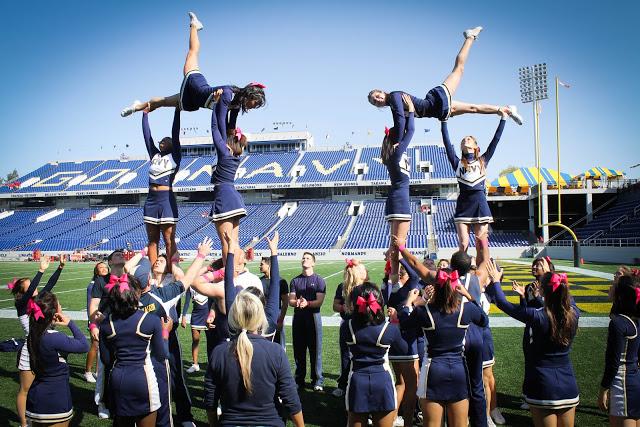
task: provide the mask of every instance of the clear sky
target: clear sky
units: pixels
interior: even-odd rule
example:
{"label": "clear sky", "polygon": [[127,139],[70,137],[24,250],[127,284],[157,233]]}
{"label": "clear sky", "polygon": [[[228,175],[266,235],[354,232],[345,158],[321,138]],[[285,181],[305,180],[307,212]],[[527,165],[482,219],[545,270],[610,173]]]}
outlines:
{"label": "clear sky", "polygon": [[[492,178],[506,165],[534,166],[531,104],[520,104],[518,67],[546,61],[552,78],[557,75],[572,86],[561,91],[563,170],[575,174],[595,165],[623,169],[632,177],[640,177],[640,168],[628,169],[640,161],[640,119],[635,98],[640,94],[637,72],[640,61],[637,45],[640,3],[636,1],[609,2],[581,1],[460,1],[456,2],[406,1],[193,1],[27,2],[3,2],[0,6],[0,45],[3,58],[0,127],[4,133],[1,175],[15,168],[23,175],[48,161],[117,158],[122,151],[136,156],[145,154],[138,115],[122,119],[118,112],[133,100],[179,92],[188,38],[188,11],[194,9],[206,27],[201,33],[201,69],[211,84],[243,84],[257,80],[267,85],[267,107],[240,117],[238,125],[249,133],[272,128],[272,122],[292,121],[295,130],[310,130],[319,145],[379,145],[385,125],[392,125],[390,109],[377,110],[365,100],[369,89],[404,90],[419,96],[444,80],[463,41],[462,30],[481,24],[485,29],[473,47],[456,99],[477,103],[517,104],[527,123],[520,127],[509,121],[488,173]],[[482,148],[487,145],[498,122],[497,116],[462,116],[450,120],[449,129],[454,143],[469,134],[476,136]],[[541,123],[543,166],[555,167],[555,107],[552,99],[544,102]],[[439,124],[434,118],[417,120],[414,142],[441,143]],[[151,115],[152,132],[158,137],[170,134],[172,111],[158,111]],[[197,127],[202,135],[209,126],[209,110],[182,114],[182,127]]]}

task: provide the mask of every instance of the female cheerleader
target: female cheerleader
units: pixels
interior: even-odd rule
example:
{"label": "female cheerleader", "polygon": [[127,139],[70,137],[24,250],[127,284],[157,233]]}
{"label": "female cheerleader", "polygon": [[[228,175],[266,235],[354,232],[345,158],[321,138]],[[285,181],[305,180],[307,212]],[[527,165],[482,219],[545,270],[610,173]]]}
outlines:
{"label": "female cheerleader", "polygon": [[[333,302],[333,311],[339,314],[343,323],[350,318],[353,308],[353,301],[350,299],[354,289],[369,280],[367,271],[364,265],[358,259],[346,259],[346,264],[343,274],[343,282],[338,285]],[[341,373],[337,381],[338,387],[331,393],[335,397],[342,397],[346,389],[348,379],[350,363],[349,351],[345,341],[339,339],[341,367]]]}
{"label": "female cheerleader", "polygon": [[[50,292],[42,292],[38,298],[30,305],[29,332],[27,345],[30,357],[31,368],[35,374],[35,378],[29,390],[27,399],[26,410],[27,417],[31,420],[33,426],[49,425],[57,427],[67,427],[73,415],[73,405],[69,381],[69,369],[66,359],[67,353],[86,353],[90,348],[84,335],[80,330],[61,309],[56,295]],[[68,326],[74,336],[72,338],[56,330],[55,326]]]}
{"label": "female cheerleader", "polygon": [[443,141],[448,159],[456,174],[460,189],[454,216],[454,220],[459,241],[459,250],[466,251],[469,244],[470,225],[473,225],[476,242],[476,248],[481,248],[488,245],[488,224],[494,222],[486,199],[485,190],[486,167],[494,153],[503,131],[509,110],[505,108],[499,109],[502,118],[492,140],[484,154],[480,155],[480,151],[475,138],[471,136],[465,137],[461,142],[462,160],[455,154],[455,150],[450,141],[446,121],[443,121],[441,125]]}
{"label": "female cheerleader", "polygon": [[[224,236],[227,232],[237,246],[239,239],[239,220],[247,214],[242,197],[234,186],[236,172],[241,161],[241,156],[247,145],[247,140],[238,127],[227,137],[224,128],[224,122],[218,121],[217,112],[225,108],[218,103],[211,117],[211,128],[213,140],[217,156],[217,164],[213,172],[211,181],[214,185],[213,195],[214,199],[210,216],[215,225],[222,248],[222,259],[226,263],[229,246]],[[223,117],[227,114],[225,109]]]}
{"label": "female cheerleader", "polygon": [[209,312],[208,297],[196,291],[192,286],[186,294],[185,301],[182,311],[181,320],[181,327],[186,328],[187,319],[186,316],[188,312],[190,303],[193,299],[193,307],[190,321],[192,338],[192,357],[193,363],[185,372],[192,373],[200,371],[198,360],[199,352],[199,346],[201,331],[207,331],[207,326],[206,322]]}
{"label": "female cheerleader", "polygon": [[[425,426],[440,426],[445,408],[447,412],[447,422],[450,427],[467,426],[469,407],[469,375],[466,368],[463,354],[465,336],[471,323],[483,327],[488,324],[488,318],[464,286],[459,281],[458,272],[443,268],[436,273],[435,292],[430,303],[426,304],[423,297],[419,298],[420,291],[416,289],[410,292],[406,301],[398,314],[402,325],[409,327],[421,327],[428,342],[427,356],[422,365],[417,393],[421,403]],[[460,296],[465,297],[469,302],[461,301]]]}
{"label": "female cheerleader", "polygon": [[139,300],[142,287],[137,278],[128,274],[124,274],[111,280],[108,286],[110,314],[99,326],[100,334],[99,342],[101,358],[105,366],[113,366],[110,373],[109,384],[110,409],[115,418],[115,425],[120,426],[155,427],[157,411],[161,405],[158,383],[149,354],[150,348],[157,360],[163,361],[169,356],[168,343],[169,335],[172,325],[171,319],[163,320],[159,317],[138,309]]}
{"label": "female cheerleader", "polygon": [[598,402],[600,409],[609,413],[610,427],[635,427],[640,426],[640,372],[638,364],[638,357],[640,345],[640,340],[639,336],[640,324],[638,320],[640,316],[640,277],[628,274],[619,277],[616,284],[612,284],[613,304],[608,331],[607,344],[605,360],[605,369],[601,384]]}
{"label": "female cheerleader", "polygon": [[397,325],[389,323],[385,318],[381,293],[375,284],[367,282],[353,289],[350,297],[354,302],[352,315],[340,325],[340,341],[346,344],[351,355],[352,363],[345,398],[349,426],[365,427],[370,414],[374,426],[392,427],[397,410],[396,391],[392,375],[388,365],[388,354],[391,348],[398,354],[407,353],[407,343],[402,337]]}
{"label": "female cheerleader", "polygon": [[198,58],[200,47],[198,32],[203,26],[194,13],[189,11],[190,21],[190,31],[189,48],[183,70],[184,78],[181,87],[180,93],[167,97],[152,98],[146,102],[135,101],[132,105],[123,109],[120,116],[124,117],[146,109],[150,112],[160,107],[171,107],[186,111],[195,111],[202,107],[212,109],[214,104],[220,100],[231,110],[231,116],[228,123],[225,116],[220,117],[221,123],[225,123],[228,129],[234,129],[238,113],[241,109],[245,114],[248,110],[262,107],[265,103],[264,85],[257,83],[251,83],[242,88],[233,85],[210,87],[199,69]]}
{"label": "female cheerleader", "polygon": [[172,187],[175,177],[179,169],[181,160],[181,149],[179,137],[180,129],[180,110],[176,107],[174,115],[172,130],[172,136],[163,138],[158,145],[159,149],[155,146],[150,130],[148,120],[148,110],[144,112],[142,122],[143,136],[150,159],[149,176],[149,192],[144,206],[143,217],[146,227],[148,239],[148,256],[152,265],[156,262],[158,255],[158,249],[161,232],[165,243],[166,253],[170,259],[177,250],[175,240],[175,227],[178,220],[178,207]]}
{"label": "female cheerleader", "polygon": [[571,361],[569,356],[571,345],[577,331],[580,312],[570,294],[566,274],[546,273],[541,278],[541,288],[544,299],[544,308],[536,309],[521,304],[515,305],[507,301],[502,290],[499,279],[500,275],[492,261],[486,265],[492,283],[486,288],[486,292],[502,311],[525,324],[525,332],[523,342],[523,349],[525,361],[525,376],[523,384],[523,393],[525,401],[529,405],[535,427],[574,426],[575,409],[579,402],[579,392]]}
{"label": "female cheerleader", "polygon": [[[14,279],[7,285],[14,298],[14,303],[17,313],[18,318],[23,328],[26,337],[28,336],[30,322],[29,320],[28,309],[33,306],[34,299],[38,294],[38,286],[43,274],[49,266],[49,256],[43,255],[40,261],[39,269],[33,279],[26,278]],[[34,379],[34,375],[30,366],[29,359],[29,353],[27,345],[23,345],[19,353],[18,366],[20,381],[20,388],[16,397],[16,408],[22,427],[27,425],[25,412],[27,395],[30,386]],[[65,257],[61,255],[59,268],[52,274],[42,292],[50,292],[57,282],[66,262]]]}
{"label": "female cheerleader", "polygon": [[[84,376],[86,381],[90,383],[95,383],[97,374],[93,374],[93,366],[96,361],[98,349],[98,341],[91,336],[91,346],[87,354],[85,366],[85,371]],[[87,313],[90,314],[90,309],[93,287],[97,278],[99,277],[106,281],[107,277],[109,274],[109,269],[107,264],[103,262],[99,262],[94,266],[93,277],[87,288]]]}
{"label": "female cheerleader", "polygon": [[[441,85],[430,90],[424,100],[409,94],[409,99],[405,99],[406,92],[396,91],[388,93],[378,89],[371,90],[367,98],[371,104],[377,107],[390,107],[394,118],[394,125],[400,135],[404,130],[405,116],[410,106],[414,106],[416,118],[431,117],[444,121],[453,116],[470,113],[481,114],[501,114],[500,110],[505,108],[494,105],[482,104],[471,104],[454,100],[452,98],[461,80],[470,49],[483,27],[477,27],[463,32],[465,40],[456,58],[454,68]],[[511,105],[506,108],[513,120],[520,125],[523,123],[522,118],[517,112],[515,106]]]}
{"label": "female cheerleader", "polygon": [[[404,325],[400,324],[401,335],[407,345],[407,352],[398,353],[392,349],[389,354],[396,380],[397,404],[399,412],[398,423],[403,422],[406,427],[412,426],[414,413],[416,405],[416,396],[419,368],[420,353],[424,353],[424,340],[415,325]],[[403,257],[400,261],[401,265],[399,271],[397,285],[392,287],[387,303],[390,322],[398,324],[397,312],[403,305],[408,295],[412,290],[422,288],[419,284],[419,277]]]}
{"label": "female cheerleader", "polygon": [[292,377],[289,362],[284,351],[280,345],[264,339],[261,333],[269,328],[263,306],[258,297],[249,292],[244,291],[239,293],[230,308],[228,319],[233,336],[232,340],[221,344],[214,349],[208,369],[212,381],[205,383],[205,401],[220,401],[223,417],[219,420],[215,407],[207,407],[210,425],[249,425],[285,426],[277,411],[275,402],[279,396],[294,425],[300,427],[304,425],[302,410],[295,383]]}
{"label": "female cheerleader", "polygon": [[[385,219],[390,223],[389,248],[386,256],[390,259],[391,270],[389,277],[394,284],[397,280],[398,266],[399,259],[397,250],[392,244],[390,237],[394,235],[405,239],[408,233],[411,219],[411,212],[409,196],[409,189],[411,169],[406,152],[414,133],[414,111],[411,105],[407,125],[400,128],[397,124],[391,129],[386,129],[381,150],[381,161],[387,168],[391,184],[389,188],[385,205]],[[404,98],[409,99],[405,93]]]}

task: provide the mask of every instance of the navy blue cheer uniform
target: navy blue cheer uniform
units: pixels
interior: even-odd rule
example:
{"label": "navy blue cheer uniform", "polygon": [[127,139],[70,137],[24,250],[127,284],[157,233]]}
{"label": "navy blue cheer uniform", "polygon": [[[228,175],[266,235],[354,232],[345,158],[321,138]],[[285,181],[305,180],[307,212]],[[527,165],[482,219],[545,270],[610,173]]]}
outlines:
{"label": "navy blue cheer uniform", "polygon": [[156,374],[154,370],[150,350],[154,355],[154,359],[164,362],[168,355],[167,341],[162,338],[162,325],[159,317],[138,310],[128,317],[123,319],[110,315],[100,324],[100,355],[105,366],[113,366],[110,372],[108,391],[111,411],[118,417],[140,417],[161,409],[161,394]]}
{"label": "navy blue cheer uniform", "polygon": [[[415,109],[415,118],[436,118],[440,120],[447,120],[450,115],[451,101],[451,96],[449,90],[444,83],[428,91],[424,99],[408,94],[413,102]],[[389,97],[388,104],[391,108],[394,119],[394,125],[402,124],[405,114],[405,109],[402,97],[404,92],[400,91],[394,91],[389,93]]]}
{"label": "navy blue cheer uniform", "polygon": [[[202,73],[197,69],[189,71],[184,77],[181,86],[179,104],[180,110],[187,111],[196,111],[201,108],[213,109],[216,104],[214,98],[214,93],[221,88],[223,92],[218,103],[223,102],[229,104],[233,96],[233,91],[230,85],[216,86],[210,86]],[[232,110],[232,114],[238,115],[239,110]]]}
{"label": "navy blue cheer uniform", "polygon": [[347,319],[340,326],[340,341],[346,344],[351,355],[352,366],[349,373],[345,396],[345,403],[347,411],[358,413],[389,412],[395,410],[397,397],[394,381],[388,362],[388,354],[391,348],[397,353],[407,353],[407,344],[401,335],[398,327],[385,320],[382,324],[365,326],[358,328],[353,319]]}
{"label": "navy blue cheer uniform", "polygon": [[[424,340],[419,331],[418,327],[409,324],[405,325],[399,324],[401,335],[407,345],[406,347],[407,351],[402,353],[396,353],[395,349],[391,349],[389,353],[389,360],[393,362],[410,362],[419,359],[420,352],[424,350]],[[419,282],[419,277],[404,258],[399,261],[410,277],[403,286],[393,286],[387,302],[387,306],[395,309],[398,313],[404,306],[404,304],[410,292],[415,289],[421,289]]]}
{"label": "navy blue cheer uniform", "polygon": [[217,157],[217,162],[212,173],[211,181],[214,186],[213,195],[213,203],[210,214],[211,220],[215,222],[226,220],[233,218],[240,218],[246,216],[246,211],[243,199],[239,192],[235,188],[234,184],[236,172],[242,160],[240,156],[233,155],[226,144],[227,129],[225,127],[225,122],[220,122],[218,116],[218,110],[224,110],[223,116],[226,116],[226,108],[219,102],[211,117],[211,125],[212,137]]}
{"label": "navy blue cheer uniform", "polygon": [[[169,354],[167,359],[152,357],[154,369],[159,380],[161,395],[162,406],[158,413],[157,425],[168,425],[171,417],[171,408],[170,395],[174,399],[179,422],[192,421],[191,408],[192,404],[184,375],[180,343],[177,334],[178,323],[176,318],[178,313],[171,313],[184,292],[183,282],[178,281],[159,287],[152,286],[150,290],[140,296],[140,307],[144,312],[152,313],[158,317],[171,317],[174,321],[173,329],[169,333],[168,348]],[[150,268],[149,260],[145,258],[138,266],[146,271]],[[165,382],[167,371],[170,378]],[[140,271],[136,269],[136,277]],[[171,387],[172,393],[168,392]]]}
{"label": "navy blue cheer uniform", "polygon": [[[324,381],[322,370],[322,319],[319,307],[313,308],[308,306],[304,308],[295,307],[292,324],[292,336],[295,364],[295,380],[300,387],[304,387],[306,374],[306,353],[308,348],[310,356],[311,378],[313,385],[322,386]],[[323,278],[314,273],[308,276],[301,274],[290,281],[290,293],[295,294],[296,299],[304,298],[309,302],[317,300],[319,294],[326,294],[326,285]]]}
{"label": "navy blue cheer uniform", "polygon": [[178,206],[172,188],[173,182],[180,166],[181,158],[180,131],[180,110],[176,108],[172,128],[172,150],[167,152],[162,152],[156,147],[150,132],[147,112],[143,113],[142,124],[143,134],[147,150],[150,158],[149,177],[149,185],[167,186],[171,189],[164,191],[154,191],[150,187],[143,210],[144,223],[157,225],[166,224],[176,224],[178,220]]}
{"label": "navy blue cheer uniform", "polygon": [[444,146],[447,154],[448,159],[456,174],[460,190],[456,205],[454,219],[455,223],[476,224],[493,223],[493,218],[486,197],[485,191],[486,169],[500,139],[505,125],[505,120],[502,119],[489,146],[481,158],[484,162],[484,167],[482,167],[480,159],[475,159],[464,163],[456,154],[454,148],[450,141],[446,122],[442,122],[441,127]]}
{"label": "navy blue cheer uniform", "polygon": [[[272,342],[259,335],[247,334],[253,348],[253,355],[251,363],[251,381],[254,392],[248,396],[245,390],[238,360],[234,352],[235,342],[225,342],[214,349],[208,369],[212,381],[205,384],[205,402],[220,401],[222,412],[219,426],[285,426],[276,409],[276,397],[280,398],[286,411],[291,414],[299,413],[302,408],[291,373],[289,362],[284,351],[280,345]],[[212,407],[206,404],[207,409]]]}
{"label": "navy blue cheer uniform", "polygon": [[193,300],[193,307],[191,315],[190,324],[191,329],[196,330],[205,331],[208,329],[206,321],[208,317],[209,313],[208,297],[199,293],[194,289],[190,287],[189,292],[186,292],[185,301],[182,311],[182,317],[187,315],[191,301]]}
{"label": "navy blue cheer uniform", "polygon": [[[341,367],[341,373],[337,381],[338,388],[342,390],[346,390],[350,368],[350,357],[348,345],[346,340],[339,339],[339,343]],[[344,283],[340,283],[336,289],[334,300],[343,305],[345,304],[344,290]],[[339,313],[341,320],[341,327],[350,317],[346,312]]]}
{"label": "navy blue cheer uniform", "polygon": [[474,302],[462,302],[458,311],[448,314],[443,311],[436,311],[432,305],[414,307],[411,313],[408,307],[403,307],[399,314],[401,323],[415,324],[422,328],[424,334],[429,344],[427,348],[427,358],[421,367],[417,393],[419,398],[440,402],[455,402],[469,398],[470,390],[469,375],[464,355],[464,341],[467,330],[472,323],[482,327],[488,324],[488,318],[482,309]]}
{"label": "navy blue cheer uniform", "polygon": [[[285,279],[280,278],[279,283],[279,301],[278,308],[281,309],[282,307],[282,303],[281,299],[283,295],[288,297],[286,303],[288,307],[288,302],[289,286]],[[284,321],[281,330],[277,330],[277,321],[280,311],[278,311],[278,317],[276,320],[276,331],[274,336],[273,341],[278,343],[286,350],[286,343],[284,325]],[[262,283],[265,294],[268,294],[271,287],[271,279],[263,275],[260,279]]]}
{"label": "navy blue cheer uniform", "polygon": [[389,188],[385,206],[385,219],[388,221],[398,220],[399,221],[411,221],[411,213],[409,197],[409,189],[411,169],[409,160],[406,152],[412,138],[414,131],[414,113],[409,113],[408,122],[402,127],[406,129],[401,132],[397,124],[391,131],[390,135],[393,139],[392,142],[397,142],[397,146],[385,165],[387,169],[391,183]]}
{"label": "navy blue cheer uniform", "polygon": [[39,371],[35,372],[35,378],[28,392],[26,407],[26,416],[33,422],[48,424],[61,423],[70,420],[73,416],[73,405],[69,381],[69,369],[66,359],[67,353],[85,353],[90,349],[86,338],[74,322],[70,321],[68,326],[74,336],[72,338],[58,331],[51,329],[45,331],[41,338],[38,351]]}
{"label": "navy blue cheer uniform", "polygon": [[[26,337],[29,333],[29,316],[27,312],[28,303],[32,298],[39,284],[43,274],[42,272],[38,271],[31,281],[28,289],[19,299],[15,300],[14,305],[16,309],[18,318],[20,322]],[[25,371],[30,371],[31,369],[29,359],[29,354],[26,342],[25,342],[18,352],[17,366],[18,370]],[[50,292],[57,282],[62,271],[62,267],[58,267],[49,279],[47,283],[41,292]]]}
{"label": "navy blue cheer uniform", "polygon": [[[279,305],[280,299],[280,278],[278,260],[277,256],[270,256],[271,268],[271,274],[268,288],[263,294],[265,298],[265,304],[264,308],[268,326],[267,331],[261,331],[264,337],[270,341],[274,342],[277,328],[277,320],[279,316],[280,309]],[[235,300],[239,288],[235,285],[233,280],[227,280],[227,269],[225,269],[225,279],[224,283],[225,289],[225,305],[227,316],[230,312],[231,306]],[[226,265],[231,266],[235,265],[234,256],[233,252],[228,252],[227,257]],[[229,268],[230,273],[233,272],[233,268]]]}
{"label": "navy blue cheer uniform", "polygon": [[[464,339],[464,354],[469,374],[470,393],[469,400],[469,411],[470,425],[473,427],[483,427],[487,426],[486,400],[484,387],[483,374],[484,331],[488,329],[488,317],[486,326],[481,327],[473,323],[469,324],[466,335]],[[478,277],[470,272],[466,276],[462,276],[458,279],[465,287],[473,298],[475,302],[480,303],[482,294]],[[463,297],[462,302],[469,301]]]}
{"label": "navy blue cheer uniform", "polygon": [[638,319],[633,319],[624,315],[612,314],[608,329],[607,345],[605,357],[605,370],[601,383],[601,387],[609,390],[609,415],[617,417],[640,419],[640,371],[638,367],[638,360],[640,345],[640,339],[638,335],[640,327]]}
{"label": "navy blue cheer uniform", "polygon": [[[507,301],[499,282],[490,284],[486,289],[486,293],[493,299],[498,307],[507,314],[525,324],[525,331],[523,339],[523,348],[525,363],[525,376],[523,384],[523,394],[525,400],[530,406],[550,410],[563,409],[577,406],[579,402],[579,391],[570,357],[571,344],[564,346],[551,341],[550,324],[549,319],[544,308],[535,309],[521,305],[514,305]],[[572,297],[571,306],[576,316],[576,325],[572,333],[571,342],[577,331],[577,321],[581,313]]]}

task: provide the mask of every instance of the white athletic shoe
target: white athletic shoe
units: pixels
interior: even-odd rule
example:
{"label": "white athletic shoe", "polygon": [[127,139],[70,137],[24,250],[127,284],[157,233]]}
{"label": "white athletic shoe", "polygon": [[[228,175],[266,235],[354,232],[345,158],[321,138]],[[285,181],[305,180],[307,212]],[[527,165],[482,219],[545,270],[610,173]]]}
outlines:
{"label": "white athletic shoe", "polygon": [[189,12],[190,22],[190,26],[195,26],[195,28],[199,31],[203,29],[203,25],[198,19],[194,12]]}
{"label": "white athletic shoe", "polygon": [[135,100],[131,105],[122,110],[120,114],[121,114],[122,117],[126,117],[132,114],[136,111],[135,107],[141,103],[141,101],[137,100]]}
{"label": "white athletic shoe", "polygon": [[96,380],[91,372],[85,372],[84,375],[85,380],[89,383],[96,383]]}
{"label": "white athletic shoe", "polygon": [[200,370],[200,368],[198,364],[193,364],[185,371],[190,374],[195,372],[199,372]]}
{"label": "white athletic shoe", "polygon": [[344,392],[342,389],[338,388],[337,388],[333,390],[332,395],[337,398],[343,397],[344,396]]}
{"label": "white athletic shoe", "polygon": [[102,403],[98,405],[98,417],[101,419],[107,419],[110,417],[110,413],[108,409],[106,408],[104,404],[102,404]]}
{"label": "white athletic shoe", "polygon": [[508,105],[507,107],[510,111],[510,116],[518,125],[522,125],[523,124],[523,120],[522,116],[518,113],[517,108],[515,105]]}
{"label": "white athletic shoe", "polygon": [[181,423],[182,427],[196,427],[194,423],[191,421],[185,421]]}
{"label": "white athletic shoe", "polygon": [[468,29],[463,32],[465,39],[469,38],[473,38],[475,41],[478,37],[479,34],[483,29],[482,25],[474,28]]}
{"label": "white athletic shoe", "polygon": [[313,390],[317,392],[319,392],[323,391],[323,387],[324,386],[316,384],[318,385],[314,385]]}
{"label": "white athletic shoe", "polygon": [[495,424],[502,425],[506,423],[506,421],[500,410],[496,406],[490,413],[491,417],[495,423]]}
{"label": "white athletic shoe", "polygon": [[404,420],[402,416],[397,416],[394,421],[393,423],[393,427],[403,427],[404,425]]}
{"label": "white athletic shoe", "polygon": [[530,408],[527,402],[523,402],[520,406],[520,409],[527,410],[531,409]]}
{"label": "white athletic shoe", "polygon": [[496,425],[493,421],[491,417],[487,417],[487,427],[496,427]]}

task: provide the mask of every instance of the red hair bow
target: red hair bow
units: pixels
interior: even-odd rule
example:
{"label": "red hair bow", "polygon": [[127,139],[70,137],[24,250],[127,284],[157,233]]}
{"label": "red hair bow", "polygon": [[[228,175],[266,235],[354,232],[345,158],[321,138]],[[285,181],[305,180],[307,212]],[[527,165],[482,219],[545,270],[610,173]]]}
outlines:
{"label": "red hair bow", "polygon": [[381,307],[374,295],[371,292],[366,300],[362,296],[358,296],[356,300],[356,304],[358,308],[359,313],[364,314],[366,313],[366,309],[368,306],[375,315],[381,308]]}
{"label": "red hair bow", "polygon": [[7,287],[10,291],[11,290],[14,288],[17,281],[17,278],[14,277],[11,281],[7,283]]}
{"label": "red hair bow", "polygon": [[267,87],[263,84],[258,82],[252,82],[248,85],[257,87],[263,89],[264,89]]}
{"label": "red hair bow", "polygon": [[385,130],[384,131],[386,136],[389,136],[390,132],[390,129],[389,128],[385,126]]}
{"label": "red hair bow", "polygon": [[452,289],[455,289],[459,279],[459,273],[455,270],[449,273],[443,270],[439,270],[436,277],[436,282],[440,287],[444,286],[449,279]]}
{"label": "red hair bow", "polygon": [[391,261],[389,260],[387,260],[385,264],[385,268],[384,269],[385,275],[386,275],[390,274],[391,270]]}
{"label": "red hair bow", "polygon": [[128,283],[128,275],[125,273],[120,276],[111,275],[108,283],[105,287],[106,291],[110,292],[114,286],[118,285],[118,288],[121,293],[125,291],[130,290]]}
{"label": "red hair bow", "polygon": [[355,264],[353,259],[348,259],[349,258],[345,259],[345,260],[347,267],[353,267]]}
{"label": "red hair bow", "polygon": [[236,128],[235,131],[235,136],[239,141],[242,138],[243,134],[240,128]]}
{"label": "red hair bow", "polygon": [[30,298],[28,301],[27,306],[27,312],[28,314],[33,316],[36,321],[37,321],[41,318],[45,318],[41,308],[33,299],[34,298]]}
{"label": "red hair bow", "polygon": [[640,269],[636,268],[633,268],[631,271],[632,275],[635,276],[640,276]]}
{"label": "red hair bow", "polygon": [[547,262],[550,265],[552,261],[551,260],[550,256],[545,256],[544,258]]}
{"label": "red hair bow", "polygon": [[555,292],[560,285],[563,284],[568,284],[568,280],[567,275],[566,273],[554,273],[551,278],[550,283],[552,286],[552,291]]}
{"label": "red hair bow", "polygon": [[640,302],[640,288],[635,288],[636,297],[635,302],[637,306]]}

